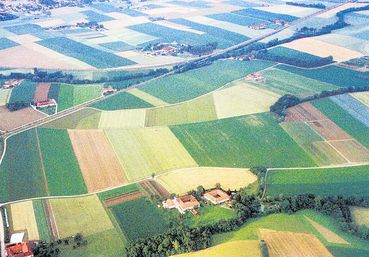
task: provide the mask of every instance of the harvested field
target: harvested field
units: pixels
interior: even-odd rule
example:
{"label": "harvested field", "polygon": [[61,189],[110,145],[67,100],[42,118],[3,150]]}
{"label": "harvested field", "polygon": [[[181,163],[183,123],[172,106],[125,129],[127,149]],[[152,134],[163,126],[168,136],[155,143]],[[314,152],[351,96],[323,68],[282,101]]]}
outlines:
{"label": "harvested field", "polygon": [[164,171],[184,167],[192,167],[197,166],[197,164],[179,141],[174,135],[168,127],[156,127],[154,128],[143,128],[119,130],[110,130],[106,131],[108,137],[118,157],[121,164],[126,172],[128,179],[131,181],[148,177],[155,173],[157,174]]}
{"label": "harvested field", "polygon": [[40,119],[46,116],[46,115],[36,111],[30,107],[16,111],[12,112],[9,111],[6,107],[2,106],[1,108],[0,106],[0,130],[6,131],[20,126]]}
{"label": "harvested field", "polygon": [[135,96],[152,105],[155,106],[167,105],[168,103],[158,98],[143,91],[136,88],[134,88],[130,90],[127,92]]}
{"label": "harvested field", "polygon": [[140,192],[138,191],[136,192],[128,193],[119,195],[105,200],[105,206],[109,208],[120,204],[128,201],[137,199],[145,196]]}
{"label": "harvested field", "polygon": [[309,103],[307,102],[306,102],[287,109],[287,111],[286,122],[307,121],[326,120],[327,118],[316,108]]}
{"label": "harvested field", "polygon": [[161,184],[154,180],[150,179],[144,181],[139,183],[139,184],[144,190],[148,195],[155,195],[166,198],[170,196],[170,194]]}
{"label": "harvested field", "polygon": [[26,230],[27,231],[28,239],[31,240],[38,240],[39,236],[36,219],[35,215],[32,201],[26,201],[24,202],[16,203],[10,205],[11,212],[12,230],[16,232],[17,231],[22,231]]}
{"label": "harvested field", "polygon": [[270,257],[312,257],[310,256],[319,257],[334,257],[328,250],[318,239],[318,238],[311,234],[278,231],[266,229],[260,229],[260,238],[265,241],[267,245],[268,251]]}
{"label": "harvested field", "polygon": [[0,89],[0,107],[6,105],[6,104],[8,100],[8,98],[11,92],[11,89]]}
{"label": "harvested field", "polygon": [[101,112],[100,120],[99,125],[99,129],[109,129],[124,128],[145,127],[146,110],[144,109],[130,109],[126,110],[110,111],[105,111]]}
{"label": "harvested field", "polygon": [[205,167],[198,167],[192,168],[181,169],[170,172],[163,175],[158,176],[158,180],[169,192],[174,193],[181,195],[193,189],[195,189],[200,185],[204,186],[205,189],[213,188],[216,183],[220,183],[223,189],[237,190],[250,184],[256,181],[257,177],[247,169],[227,168]]}
{"label": "harvested field", "polygon": [[349,94],[352,96],[357,99],[364,104],[368,106],[369,106],[369,92],[363,92],[361,93],[357,93]]}
{"label": "harvested field", "polygon": [[340,46],[315,39],[311,38],[304,38],[296,40],[289,43],[283,44],[283,46],[314,55],[321,57],[333,56],[334,61],[341,62],[356,58],[362,57],[363,55],[362,53],[345,48]]}
{"label": "harvested field", "polygon": [[351,212],[351,215],[354,222],[359,225],[363,225],[369,227],[369,208],[357,207],[352,207],[350,208]]}
{"label": "harvested field", "polygon": [[330,120],[326,119],[327,120],[324,120],[308,122],[308,124],[324,138],[327,140],[338,140],[351,139],[351,136],[349,135],[343,130]]}
{"label": "harvested field", "polygon": [[308,220],[313,227],[329,242],[331,243],[342,244],[348,244],[348,242],[332,231],[316,222],[310,218],[306,216],[304,216],[306,220]]}
{"label": "harvested field", "polygon": [[108,230],[113,228],[113,225],[110,219],[98,197],[95,195],[85,197],[64,199],[51,199],[50,201],[57,226],[59,238],[64,238],[69,236],[73,236],[77,233],[81,233],[85,236],[87,236]]}
{"label": "harvested field", "polygon": [[269,111],[269,107],[279,99],[279,95],[269,91],[262,89],[258,88],[243,80],[239,81],[232,82],[227,88],[213,92],[214,103],[218,119],[221,119],[230,117],[239,116],[256,113]]}
{"label": "harvested field", "polygon": [[39,102],[46,101],[48,100],[48,96],[51,84],[49,83],[39,83],[36,88],[34,95],[33,101],[36,103]]}
{"label": "harvested field", "polygon": [[127,179],[121,166],[116,156],[103,131],[95,130],[69,130],[69,135],[78,161],[88,190],[88,192],[95,192],[104,189],[116,186],[121,185],[127,182]]}
{"label": "harvested field", "polygon": [[225,243],[202,250],[190,253],[183,254],[172,256],[175,257],[198,257],[213,256],[217,256],[221,253],[223,257],[262,257],[260,249],[260,244],[258,240],[240,240],[238,241],[234,241]]}
{"label": "harvested field", "polygon": [[330,144],[335,148],[342,154],[351,162],[368,162],[369,160],[369,150],[352,138],[351,140],[330,141]]}

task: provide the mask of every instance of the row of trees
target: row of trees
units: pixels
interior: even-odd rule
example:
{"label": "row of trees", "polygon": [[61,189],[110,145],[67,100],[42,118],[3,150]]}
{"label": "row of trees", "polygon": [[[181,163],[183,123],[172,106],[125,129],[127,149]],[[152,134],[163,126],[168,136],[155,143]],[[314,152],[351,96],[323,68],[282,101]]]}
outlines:
{"label": "row of trees", "polygon": [[310,3],[296,2],[286,2],[287,5],[297,6],[301,7],[314,8],[320,9],[324,9],[327,7],[324,4],[320,3],[312,3],[308,4]]}
{"label": "row of trees", "polygon": [[0,12],[0,21],[4,21],[11,20],[18,18],[18,16],[8,13]]}
{"label": "row of trees", "polygon": [[288,108],[295,106],[301,103],[316,100],[322,98],[348,93],[369,91],[369,86],[363,86],[359,87],[351,86],[350,87],[340,88],[332,90],[325,90],[319,93],[317,93],[311,96],[303,97],[305,98],[300,98],[294,95],[286,94],[281,97],[270,107],[270,111],[275,114],[279,121],[284,121]]}

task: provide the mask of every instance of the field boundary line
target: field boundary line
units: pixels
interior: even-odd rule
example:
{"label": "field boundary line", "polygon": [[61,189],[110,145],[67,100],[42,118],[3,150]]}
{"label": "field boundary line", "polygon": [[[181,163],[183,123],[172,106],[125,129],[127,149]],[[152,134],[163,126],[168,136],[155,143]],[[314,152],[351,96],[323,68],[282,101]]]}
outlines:
{"label": "field boundary line", "polygon": [[38,132],[38,128],[36,126],[35,130],[37,145],[38,151],[41,167],[42,174],[44,182],[45,189],[47,194],[49,195],[50,193],[49,191],[47,178],[44,165],[43,158],[41,150],[41,146],[40,144]]}

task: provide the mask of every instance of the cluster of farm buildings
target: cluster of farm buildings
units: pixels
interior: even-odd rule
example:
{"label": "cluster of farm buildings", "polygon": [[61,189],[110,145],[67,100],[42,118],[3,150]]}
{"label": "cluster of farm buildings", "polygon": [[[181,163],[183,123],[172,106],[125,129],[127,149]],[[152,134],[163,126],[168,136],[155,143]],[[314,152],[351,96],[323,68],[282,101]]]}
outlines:
{"label": "cluster of farm buildings", "polygon": [[32,257],[34,256],[33,249],[35,249],[36,245],[36,243],[32,241],[28,241],[24,242],[25,234],[25,232],[20,232],[12,234],[10,241],[10,243],[6,245],[6,249],[7,257]]}
{"label": "cluster of farm buildings", "polygon": [[[172,198],[174,199],[169,199],[165,200],[162,204],[164,208],[169,209],[177,209],[181,214],[185,214],[189,210],[193,215],[197,215],[198,213],[196,209],[200,207],[199,201],[193,195],[189,194],[184,196],[176,197]],[[223,204],[230,201],[231,196],[223,190],[219,188],[216,188],[211,190],[204,193],[202,197],[206,202],[210,202],[215,205]]]}

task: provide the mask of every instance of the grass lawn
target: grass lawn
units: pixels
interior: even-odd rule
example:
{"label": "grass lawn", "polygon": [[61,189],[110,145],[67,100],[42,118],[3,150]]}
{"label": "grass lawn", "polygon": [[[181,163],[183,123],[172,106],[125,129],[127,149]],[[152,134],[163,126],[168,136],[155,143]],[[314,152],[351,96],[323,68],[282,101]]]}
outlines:
{"label": "grass lawn", "polygon": [[150,107],[154,106],[137,97],[129,93],[125,92],[123,92],[107,99],[97,102],[90,106],[92,107],[103,110],[114,110],[127,109],[144,108]]}
{"label": "grass lawn", "polygon": [[15,135],[7,139],[7,146],[6,153],[0,167],[0,202],[15,201],[13,200],[26,199],[36,197],[46,196],[47,194],[45,186],[45,182],[42,173],[41,164],[35,128]]}
{"label": "grass lawn", "polygon": [[[354,167],[309,169],[283,170],[271,171],[268,175],[268,184],[267,191],[269,195],[277,195],[281,194],[288,195],[296,195],[306,193],[312,193],[318,195],[337,195],[337,193],[347,196],[351,195],[364,196],[369,193],[369,166],[352,166]],[[339,192],[337,192],[337,188],[339,188]]]}
{"label": "grass lawn", "polygon": [[78,162],[74,153],[72,147],[67,130],[39,128],[38,130],[43,162],[48,183],[48,187],[51,195],[78,195],[87,193],[87,191],[79,166]]}
{"label": "grass lawn", "polygon": [[145,238],[165,232],[168,228],[168,221],[166,220],[162,210],[161,210],[155,205],[144,198],[134,200],[130,201],[112,207],[112,211],[118,222],[121,228],[129,240],[133,240],[141,238]]}
{"label": "grass lawn", "polygon": [[199,215],[197,216],[193,216],[192,214],[188,214],[188,218],[185,220],[185,224],[191,227],[196,227],[209,225],[213,224],[222,220],[228,220],[233,218],[237,215],[235,211],[218,206],[211,205],[207,205],[200,208],[199,209]]}
{"label": "grass lawn", "polygon": [[35,214],[37,224],[40,240],[43,240],[49,242],[51,239],[50,232],[44,207],[43,204],[43,200],[34,200],[33,203],[33,207]]}
{"label": "grass lawn", "polygon": [[312,102],[312,105],[318,109],[331,120],[341,128],[344,130],[359,142],[366,147],[369,148],[369,128],[352,116],[341,107],[337,104],[332,101],[328,98],[323,98],[325,99],[320,99]]}
{"label": "grass lawn", "polygon": [[153,81],[139,88],[140,89],[168,103],[176,103],[188,100],[210,92],[232,81],[243,77],[254,72],[262,70],[273,65],[273,63],[259,60],[251,61],[221,60],[207,66],[191,70],[180,74],[176,74]]}
{"label": "grass lawn", "polygon": [[278,124],[269,113],[261,113],[263,114],[251,115],[239,118],[231,118],[217,121],[175,126],[171,127],[173,132],[200,166],[225,167],[250,167],[262,165],[269,167],[286,167],[315,166],[316,164],[307,155]]}

